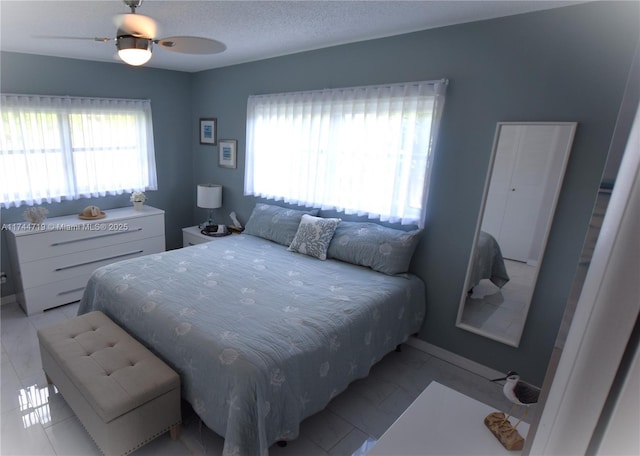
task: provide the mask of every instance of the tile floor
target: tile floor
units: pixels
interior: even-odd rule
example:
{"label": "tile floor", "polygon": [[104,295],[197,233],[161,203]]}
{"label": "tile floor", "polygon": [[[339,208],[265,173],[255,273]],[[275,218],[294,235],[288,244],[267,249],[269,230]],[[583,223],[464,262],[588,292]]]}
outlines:
{"label": "tile floor", "polygon": [[[325,410],[305,420],[301,425],[300,436],[283,448],[274,445],[270,450],[270,456],[327,455],[362,455],[402,413],[430,382],[436,381],[501,410],[508,410],[511,404],[502,396],[501,386],[405,344],[401,352],[392,352],[373,368],[366,379],[358,380],[329,404]],[[76,316],[77,304],[71,304],[28,318],[16,304],[8,304],[0,307],[1,325],[1,412],[0,455],[99,455],[99,451],[56,389],[47,385],[41,367],[36,329]],[[183,430],[179,440],[173,441],[165,434],[138,450],[133,455],[221,455],[223,440],[201,423],[188,404],[183,402]]]}
{"label": "tile floor", "polygon": [[474,287],[472,294],[467,296],[465,303],[465,307],[462,317],[462,322],[499,336],[517,343],[519,339],[526,320],[528,305],[534,289],[536,276],[536,267],[520,262],[505,259],[505,265],[510,279],[501,290],[487,279],[481,280],[479,284]]}

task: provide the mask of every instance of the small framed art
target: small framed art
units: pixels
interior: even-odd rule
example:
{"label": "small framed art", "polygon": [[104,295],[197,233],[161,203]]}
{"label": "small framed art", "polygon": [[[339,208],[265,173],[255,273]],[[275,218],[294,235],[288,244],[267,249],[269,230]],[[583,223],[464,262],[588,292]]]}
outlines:
{"label": "small framed art", "polygon": [[200,118],[200,144],[215,145],[217,144],[217,118]]}
{"label": "small framed art", "polygon": [[219,145],[219,166],[229,168],[237,168],[237,140],[229,139],[224,140],[220,140]]}

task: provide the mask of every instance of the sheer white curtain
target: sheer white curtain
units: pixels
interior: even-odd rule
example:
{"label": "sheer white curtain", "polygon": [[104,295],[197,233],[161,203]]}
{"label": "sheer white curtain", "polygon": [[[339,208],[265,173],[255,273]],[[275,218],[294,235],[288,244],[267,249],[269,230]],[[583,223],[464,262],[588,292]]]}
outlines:
{"label": "sheer white curtain", "polygon": [[333,209],[350,214],[366,215],[371,219],[423,226],[431,161],[443,105],[447,80],[252,96],[248,98],[245,182],[245,194],[325,209]]}
{"label": "sheer white curtain", "polygon": [[149,100],[134,100],[2,94],[1,98],[0,147],[0,190],[2,207],[28,205],[86,197],[94,197],[133,191],[157,189],[151,108]]}

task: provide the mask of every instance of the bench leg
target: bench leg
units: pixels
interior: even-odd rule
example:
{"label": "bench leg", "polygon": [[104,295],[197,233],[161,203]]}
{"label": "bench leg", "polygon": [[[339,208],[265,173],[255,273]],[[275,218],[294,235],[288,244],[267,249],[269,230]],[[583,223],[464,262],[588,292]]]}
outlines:
{"label": "bench leg", "polygon": [[181,432],[181,424],[177,424],[173,426],[172,426],[169,431],[171,439],[174,440],[178,440],[180,436]]}

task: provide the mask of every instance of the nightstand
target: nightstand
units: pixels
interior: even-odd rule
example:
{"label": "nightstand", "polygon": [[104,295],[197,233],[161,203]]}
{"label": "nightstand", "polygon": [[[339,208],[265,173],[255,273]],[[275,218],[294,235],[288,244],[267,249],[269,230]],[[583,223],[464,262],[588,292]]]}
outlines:
{"label": "nightstand", "polygon": [[183,247],[186,247],[194,245],[212,241],[216,239],[215,237],[208,236],[201,234],[201,229],[197,226],[193,226],[182,229],[183,235]]}

